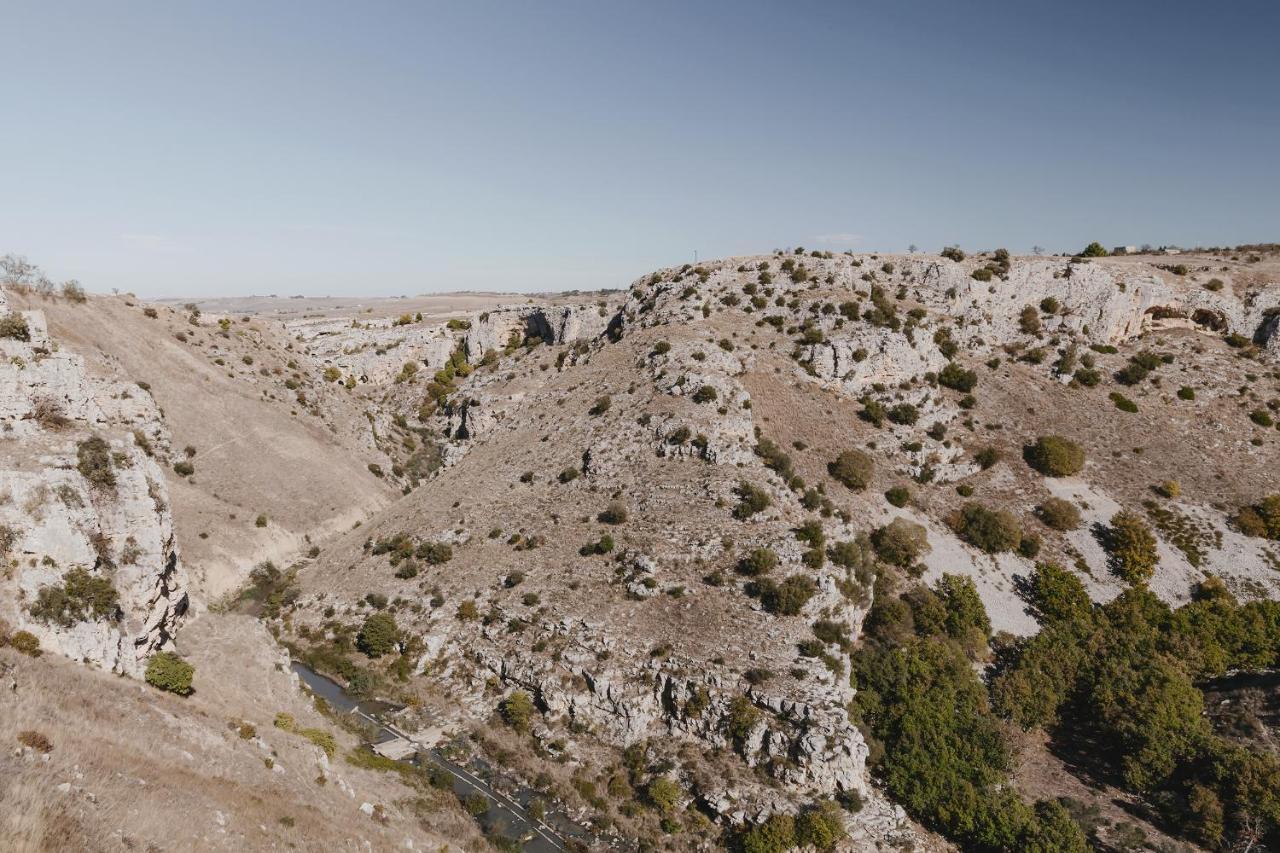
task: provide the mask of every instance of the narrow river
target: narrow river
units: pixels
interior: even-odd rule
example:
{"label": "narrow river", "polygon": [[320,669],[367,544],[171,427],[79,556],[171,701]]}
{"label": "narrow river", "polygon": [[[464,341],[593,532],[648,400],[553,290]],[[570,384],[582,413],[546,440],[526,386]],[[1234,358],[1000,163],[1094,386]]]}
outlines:
{"label": "narrow river", "polygon": [[[563,815],[549,809],[540,820],[532,816],[528,810],[531,802],[541,797],[537,792],[514,783],[499,791],[485,779],[494,777],[494,768],[479,759],[473,759],[464,766],[449,759],[437,747],[418,751],[407,763],[429,763],[447,770],[453,781],[453,790],[460,799],[481,796],[488,804],[488,809],[476,818],[486,833],[515,842],[527,853],[560,853],[571,850],[584,850],[591,846],[592,835]],[[400,738],[402,734],[384,717],[396,707],[381,702],[356,700],[341,685],[295,661],[291,666],[310,691],[327,702],[338,713],[356,715],[379,726],[377,743]]]}

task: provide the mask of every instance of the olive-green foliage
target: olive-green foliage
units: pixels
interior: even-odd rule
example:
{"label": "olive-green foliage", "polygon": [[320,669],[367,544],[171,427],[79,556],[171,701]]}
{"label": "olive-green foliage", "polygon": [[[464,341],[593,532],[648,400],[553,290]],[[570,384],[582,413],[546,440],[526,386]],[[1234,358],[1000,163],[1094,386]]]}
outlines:
{"label": "olive-green foliage", "polygon": [[801,845],[808,845],[820,851],[830,850],[847,837],[840,807],[833,802],[825,801],[802,811],[796,821],[796,842]]}
{"label": "olive-green foliage", "polygon": [[194,667],[176,655],[170,652],[159,652],[151,658],[145,671],[145,680],[157,688],[183,696],[189,695],[192,691],[192,684],[194,673]]}
{"label": "olive-green foliage", "polygon": [[628,513],[626,505],[621,500],[612,500],[598,516],[599,522],[615,525],[625,523],[628,517]]}
{"label": "olive-green foliage", "polygon": [[30,331],[28,323],[24,315],[14,312],[0,316],[0,338],[4,338],[23,341],[30,341]]}
{"label": "olive-green foliage", "polygon": [[679,785],[671,779],[665,776],[658,776],[649,782],[645,790],[646,798],[651,806],[663,814],[669,815],[675,812],[683,792]]}
{"label": "olive-green foliage", "polygon": [[1264,497],[1257,505],[1241,507],[1234,519],[1235,526],[1245,535],[1280,540],[1280,493]]}
{"label": "olive-green foliage", "polygon": [[105,440],[95,435],[80,442],[77,447],[77,469],[81,475],[93,485],[104,488],[113,489],[117,483],[109,446]]}
{"label": "olive-green foliage", "polygon": [[765,611],[780,615],[798,615],[804,606],[817,591],[817,584],[806,575],[790,575],[780,584],[766,578],[753,582],[753,591],[758,594]]}
{"label": "olive-green foliage", "polygon": [[738,571],[742,574],[753,577],[766,574],[778,565],[778,558],[775,552],[768,548],[756,548],[738,563]]}
{"label": "olive-green foliage", "polygon": [[1153,574],[1158,561],[1155,538],[1150,529],[1140,517],[1127,511],[1120,511],[1112,517],[1105,539],[1105,544],[1113,563],[1116,573],[1131,584],[1145,583]]}
{"label": "olive-green foliage", "polygon": [[745,696],[737,696],[730,702],[729,713],[727,719],[727,732],[731,740],[740,747],[761,719],[762,715],[758,708]]}
{"label": "olive-green foliage", "polygon": [[945,387],[965,393],[969,392],[976,386],[978,379],[976,372],[961,367],[955,362],[949,362],[938,374],[938,382]]}
{"label": "olive-green foliage", "polygon": [[394,616],[385,612],[378,612],[367,617],[357,635],[356,642],[357,648],[370,658],[377,658],[394,650],[402,637]]}
{"label": "olive-green foliage", "polygon": [[1050,528],[1060,531],[1069,531],[1078,528],[1081,522],[1081,513],[1073,502],[1055,497],[1050,497],[1041,503],[1037,509],[1037,515]]}
{"label": "olive-green foliage", "polygon": [[910,492],[908,488],[904,486],[893,486],[885,492],[885,498],[891,505],[901,508],[910,500]]}
{"label": "olive-green foliage", "polygon": [[19,630],[8,637],[7,641],[10,646],[20,653],[33,657],[39,657],[41,653],[39,638],[25,630]]}
{"label": "olive-green foliage", "polygon": [[[1043,814],[1018,798],[1008,782],[1011,754],[1000,724],[988,705],[985,687],[971,665],[963,644],[950,633],[985,635],[990,626],[970,581],[957,578],[940,587],[942,595],[917,586],[911,601],[879,599],[868,617],[868,640],[855,657],[856,710],[873,739],[873,755],[878,758],[876,773],[892,796],[918,820],[958,842],[964,850],[1007,851],[1035,849],[1036,840],[1067,830],[1059,849],[1085,851],[1083,835],[1056,821],[1045,827]],[[885,628],[896,621],[907,630]]]}
{"label": "olive-green foliage", "polygon": [[886,562],[901,567],[909,567],[930,551],[926,530],[923,526],[898,516],[888,524],[872,532],[871,541],[877,555]]}
{"label": "olive-green foliage", "polygon": [[828,465],[828,471],[831,476],[852,490],[859,491],[864,489],[870,484],[874,471],[874,464],[870,457],[861,451],[852,449],[840,453],[838,457]]}
{"label": "olive-green foliage", "polygon": [[114,617],[118,609],[118,594],[110,578],[92,575],[83,567],[75,567],[64,574],[62,585],[42,587],[30,609],[31,616],[42,621],[69,627],[79,622]]}
{"label": "olive-green foliage", "polygon": [[949,522],[955,532],[972,545],[990,553],[996,553],[1013,550],[1020,544],[1022,537],[1021,529],[1016,519],[1008,512],[1001,510],[991,510],[979,503],[971,502],[965,504],[949,518]]}
{"label": "olive-green foliage", "polygon": [[744,831],[740,839],[740,846],[743,853],[785,853],[797,846],[796,826],[795,818],[789,814],[779,813],[771,816],[764,822],[750,827]]}
{"label": "olive-green foliage", "polygon": [[1192,601],[1173,611],[1144,586],[1133,587],[1100,608],[1089,605],[1082,589],[1058,568],[1041,566],[1031,580],[1032,600],[1044,626],[1039,634],[1000,648],[992,682],[994,707],[1026,728],[1052,724],[1064,740],[1089,740],[1089,754],[1102,771],[1113,773],[1132,791],[1146,797],[1170,824],[1198,842],[1215,847],[1246,829],[1273,837],[1280,822],[1280,762],[1275,755],[1228,741],[1213,732],[1204,716],[1204,700],[1195,682],[1234,670],[1256,671],[1275,667],[1280,656],[1280,602],[1265,600],[1240,604],[1217,578],[1208,578],[1193,591]]}
{"label": "olive-green foliage", "polygon": [[504,699],[499,706],[499,711],[504,721],[518,732],[527,732],[535,709],[533,702],[529,694],[522,690],[517,690]]}
{"label": "olive-green foliage", "polygon": [[740,519],[746,519],[768,508],[771,504],[771,500],[768,494],[762,489],[746,481],[741,481],[736,491],[740,501],[733,511],[733,517]]}
{"label": "olive-green foliage", "polygon": [[1090,243],[1080,252],[1080,256],[1085,257],[1106,257],[1109,253],[1099,242],[1095,241]]}
{"label": "olive-green foliage", "polygon": [[1085,458],[1084,450],[1077,444],[1061,436],[1050,435],[1038,437],[1035,443],[1024,449],[1024,457],[1030,466],[1046,476],[1057,477],[1069,476],[1077,473],[1083,469]]}

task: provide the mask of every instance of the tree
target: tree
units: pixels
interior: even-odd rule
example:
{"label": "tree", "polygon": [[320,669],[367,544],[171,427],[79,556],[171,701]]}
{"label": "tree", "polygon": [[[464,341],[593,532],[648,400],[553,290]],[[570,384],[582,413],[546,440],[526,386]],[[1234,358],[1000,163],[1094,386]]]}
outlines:
{"label": "tree", "polygon": [[974,546],[990,553],[998,553],[1012,550],[1018,547],[1022,539],[1021,529],[1016,519],[1008,512],[1001,510],[991,510],[979,503],[972,502],[964,504],[950,519],[951,526],[961,537]]}
{"label": "tree", "polygon": [[802,812],[796,822],[796,839],[799,845],[809,845],[819,850],[824,851],[833,849],[837,843],[847,837],[843,818],[840,807],[830,801],[824,801]]}
{"label": "tree", "polygon": [[1083,257],[1106,257],[1109,253],[1099,242],[1095,241],[1089,244],[1085,248],[1079,255]]}
{"label": "tree", "polygon": [[1045,247],[1038,245],[1032,246],[1032,253],[1037,256],[1043,255],[1046,251]]}
{"label": "tree", "polygon": [[785,853],[797,845],[795,819],[789,814],[775,814],[762,823],[748,829],[742,836],[741,847],[743,853]]}
{"label": "tree", "polygon": [[152,657],[148,663],[145,673],[145,680],[150,684],[160,689],[182,696],[189,696],[192,692],[192,684],[194,673],[194,667],[176,655],[170,652],[160,652]]}
{"label": "tree", "polygon": [[1150,529],[1138,516],[1127,511],[1120,511],[1112,517],[1106,539],[1106,545],[1113,561],[1115,570],[1123,579],[1132,584],[1143,584],[1153,576],[1158,560],[1155,538]]}
{"label": "tree", "polygon": [[395,649],[400,639],[400,633],[394,617],[390,613],[380,612],[367,617],[356,638],[356,647],[370,658],[376,658],[388,653]]}

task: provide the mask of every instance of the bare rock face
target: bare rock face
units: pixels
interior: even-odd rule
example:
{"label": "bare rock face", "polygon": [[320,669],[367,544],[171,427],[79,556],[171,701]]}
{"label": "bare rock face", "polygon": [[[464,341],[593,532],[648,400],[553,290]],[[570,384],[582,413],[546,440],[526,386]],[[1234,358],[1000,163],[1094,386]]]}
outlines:
{"label": "bare rock face", "polygon": [[10,336],[0,338],[0,455],[0,544],[8,570],[0,581],[0,616],[16,628],[36,634],[43,648],[123,674],[139,677],[151,654],[168,646],[189,605],[185,572],[176,549],[165,478],[153,455],[167,452],[168,437],[151,396],[142,389],[86,375],[83,360],[49,342],[41,312],[11,313],[0,295],[0,315]]}
{"label": "bare rock face", "polygon": [[513,345],[518,346],[527,338],[539,338],[543,343],[559,345],[591,340],[603,334],[611,319],[607,312],[595,305],[542,306],[535,305],[502,306],[481,314],[473,320],[465,338],[465,344],[468,361],[474,364],[480,362],[488,351],[501,352]]}
{"label": "bare rock face", "polygon": [[431,371],[443,367],[459,344],[457,330],[446,325],[423,325],[419,323],[401,323],[402,319],[380,318],[363,322],[347,320],[306,320],[289,324],[289,331],[306,346],[307,352],[321,364],[339,370],[342,378],[353,377],[358,383],[383,384],[391,382],[401,373],[407,362]]}

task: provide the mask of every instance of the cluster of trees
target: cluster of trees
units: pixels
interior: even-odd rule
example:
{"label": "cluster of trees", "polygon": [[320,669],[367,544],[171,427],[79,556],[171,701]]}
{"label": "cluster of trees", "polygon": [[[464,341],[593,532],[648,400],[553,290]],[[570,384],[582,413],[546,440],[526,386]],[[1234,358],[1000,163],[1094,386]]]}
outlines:
{"label": "cluster of trees", "polygon": [[1011,749],[988,699],[987,690],[971,662],[986,649],[991,625],[971,579],[947,574],[932,589],[919,585],[893,596],[888,574],[880,580],[875,603],[866,621],[864,645],[854,658],[854,678],[858,690],[855,709],[872,750],[871,761],[887,791],[917,819],[971,850],[992,851],[1006,850],[1083,853],[1088,848],[1084,836],[1060,802],[1048,800],[1031,805],[1020,799],[1010,786]]}
{"label": "cluster of trees", "polygon": [[1192,601],[1173,610],[1142,585],[1134,586],[1106,605],[1094,606],[1077,577],[1055,565],[1040,565],[1029,580],[1029,596],[1044,629],[1032,638],[998,645],[990,687],[995,710],[1026,728],[1046,727],[1069,743],[1085,744],[1096,770],[1144,797],[1173,827],[1202,844],[1273,844],[1280,840],[1280,759],[1217,735],[1208,722],[1198,681],[1234,670],[1261,670],[1280,664],[1280,601],[1253,601],[1241,605],[1218,579],[1210,578],[1196,587]]}

